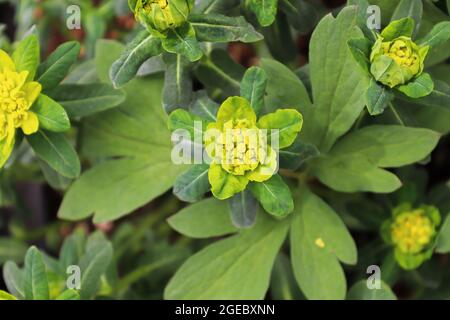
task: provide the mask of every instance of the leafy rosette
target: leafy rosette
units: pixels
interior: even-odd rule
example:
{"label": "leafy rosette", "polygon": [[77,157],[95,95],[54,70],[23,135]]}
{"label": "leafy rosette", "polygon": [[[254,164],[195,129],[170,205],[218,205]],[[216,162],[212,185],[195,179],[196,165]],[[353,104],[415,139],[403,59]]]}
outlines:
{"label": "leafy rosette", "polygon": [[424,71],[427,58],[431,49],[447,41],[450,37],[450,24],[446,22],[436,25],[425,38],[415,39],[414,35],[415,27],[415,22],[410,16],[398,20],[394,20],[378,34],[372,32],[372,37],[350,39],[348,43],[352,55],[370,80],[370,84],[366,93],[366,104],[371,115],[381,114],[395,97],[394,93],[402,94],[413,99],[417,99],[430,95],[434,89],[434,83],[430,75]]}
{"label": "leafy rosette", "polygon": [[[234,96],[225,100],[219,108],[214,122],[207,122],[183,109],[176,110],[169,115],[169,127],[174,133],[184,137],[189,136],[194,143],[201,141],[203,145],[203,163],[194,165],[185,173],[178,178],[174,187],[174,193],[182,200],[192,202],[199,200],[206,192],[211,191],[214,197],[221,200],[229,199],[233,201],[237,197],[249,196],[248,191],[260,202],[266,211],[276,216],[285,216],[293,210],[293,203],[289,188],[277,173],[278,167],[278,150],[291,146],[294,142],[302,128],[303,120],[302,116],[296,109],[280,109],[275,112],[264,115],[258,118],[254,109],[251,104],[246,98]],[[281,193],[272,198],[267,192],[271,193],[273,188]],[[202,134],[201,138],[192,139],[191,134]],[[195,125],[194,121],[201,121],[201,125]],[[180,132],[182,128],[186,133]]]}
{"label": "leafy rosette", "polygon": [[441,217],[438,209],[433,206],[423,205],[418,208],[414,209],[411,204],[405,203],[393,209],[393,216],[384,222],[381,229],[382,236],[386,243],[394,247],[394,253],[397,263],[403,268],[409,270],[418,268],[423,262],[431,258],[434,250],[438,233],[438,227],[441,222]]}

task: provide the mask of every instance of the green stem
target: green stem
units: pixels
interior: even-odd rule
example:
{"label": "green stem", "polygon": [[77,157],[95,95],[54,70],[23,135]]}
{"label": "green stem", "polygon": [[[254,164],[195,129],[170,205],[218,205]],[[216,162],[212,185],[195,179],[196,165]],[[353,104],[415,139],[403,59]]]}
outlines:
{"label": "green stem", "polygon": [[397,120],[402,126],[405,126],[405,124],[396,110],[392,103],[388,103],[389,107]]}

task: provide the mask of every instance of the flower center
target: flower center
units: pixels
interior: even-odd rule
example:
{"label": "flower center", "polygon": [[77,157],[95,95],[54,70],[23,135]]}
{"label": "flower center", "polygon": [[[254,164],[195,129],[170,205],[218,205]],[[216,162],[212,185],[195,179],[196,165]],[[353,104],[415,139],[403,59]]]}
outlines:
{"label": "flower center", "polygon": [[396,40],[391,43],[384,43],[383,46],[384,54],[388,56],[394,60],[397,64],[403,67],[407,67],[411,69],[412,73],[415,74],[419,72],[420,68],[420,63],[419,54],[413,50],[409,44],[402,40]]}
{"label": "flower center", "polygon": [[258,128],[251,125],[247,119],[240,119],[238,120],[230,120],[224,124],[223,132],[219,138],[217,146],[221,149],[215,154],[221,154],[221,165],[224,170],[235,175],[244,175],[247,171],[251,171],[255,169],[261,161],[267,145],[264,141],[263,136]]}
{"label": "flower center", "polygon": [[393,241],[402,252],[415,254],[421,251],[425,246],[429,244],[435,232],[432,222],[421,209],[410,212],[406,212],[397,216],[391,227],[391,233]]}

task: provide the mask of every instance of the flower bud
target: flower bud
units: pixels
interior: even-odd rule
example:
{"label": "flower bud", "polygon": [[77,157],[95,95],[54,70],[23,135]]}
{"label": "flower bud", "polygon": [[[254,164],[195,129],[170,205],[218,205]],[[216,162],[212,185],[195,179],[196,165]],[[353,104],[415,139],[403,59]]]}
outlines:
{"label": "flower bud", "polygon": [[136,19],[151,30],[162,32],[179,27],[185,23],[193,6],[193,0],[130,0],[129,4],[135,15]]}
{"label": "flower bud", "polygon": [[405,84],[422,73],[424,66],[424,62],[429,48],[428,46],[420,47],[413,42],[409,37],[400,37],[393,40],[385,42],[383,38],[379,36],[372,49],[370,58],[371,66],[370,71],[377,81],[392,88],[397,86]]}

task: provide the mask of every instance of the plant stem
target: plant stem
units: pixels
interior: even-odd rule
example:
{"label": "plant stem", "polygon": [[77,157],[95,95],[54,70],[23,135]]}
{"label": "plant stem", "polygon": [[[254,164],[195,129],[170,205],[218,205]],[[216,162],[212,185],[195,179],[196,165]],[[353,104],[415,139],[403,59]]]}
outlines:
{"label": "plant stem", "polygon": [[391,102],[388,104],[392,112],[399,123],[403,126],[405,126],[405,124],[398,113],[395,108],[392,104]]}

